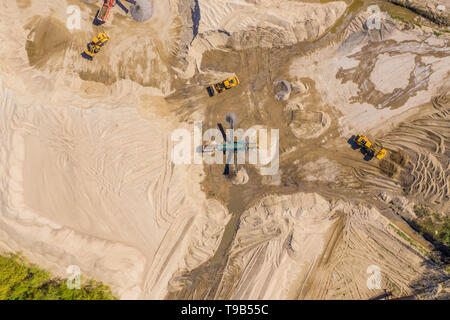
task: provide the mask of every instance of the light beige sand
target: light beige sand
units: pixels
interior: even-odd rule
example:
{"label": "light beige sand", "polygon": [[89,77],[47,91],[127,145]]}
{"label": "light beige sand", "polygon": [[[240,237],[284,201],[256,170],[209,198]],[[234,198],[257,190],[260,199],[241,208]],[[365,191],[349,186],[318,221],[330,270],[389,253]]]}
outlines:
{"label": "light beige sand", "polygon": [[[381,134],[412,115],[418,113],[418,107],[430,101],[431,97],[439,93],[442,85],[449,77],[450,68],[448,40],[434,41],[437,37],[428,33],[424,38],[418,30],[400,32],[396,29],[386,33],[383,40],[370,40],[369,35],[356,20],[349,28],[346,41],[318,50],[312,55],[302,57],[294,61],[290,69],[291,76],[295,78],[309,78],[313,80],[324,104],[334,106],[343,114],[340,118],[341,134],[345,137],[356,133]],[[441,56],[434,60],[428,60],[436,55]]]}
{"label": "light beige sand", "polygon": [[19,250],[36,258],[37,262],[54,268],[62,275],[69,264],[78,264],[87,275],[110,283],[121,298],[163,297],[165,285],[159,285],[160,280],[167,284],[168,279],[148,279],[144,289],[143,281],[156,273],[170,275],[179,268],[194,267],[213,253],[227,219],[227,213],[217,202],[206,200],[199,188],[201,165],[187,170],[183,166],[174,167],[171,161],[169,136],[160,133],[169,131],[156,116],[151,122],[139,117],[134,109],[118,108],[114,112],[96,109],[34,107],[26,108],[16,106],[8,90],[2,89],[2,154],[10,155],[2,164],[2,204],[3,208],[2,223],[4,227],[1,239],[10,249]]}
{"label": "light beige sand", "polygon": [[[111,285],[120,298],[162,298],[166,293],[169,277],[179,269],[192,268],[214,253],[229,215],[217,202],[206,200],[200,189],[202,167],[174,167],[170,159],[170,132],[181,125],[168,118],[165,101],[160,97],[164,88],[145,88],[129,80],[122,80],[109,87],[97,82],[81,80],[71,74],[70,65],[54,71],[30,68],[24,47],[25,32],[15,18],[18,14],[14,0],[2,4],[2,19],[6,17],[13,23],[3,26],[11,32],[2,33],[3,44],[12,50],[2,53],[1,113],[2,155],[8,157],[2,160],[2,230],[1,235],[2,247],[14,251],[20,251],[34,261],[65,277],[65,270],[71,264],[80,265],[82,273]],[[57,17],[68,5],[55,1]],[[45,9],[31,8],[35,13],[46,14]]]}
{"label": "light beige sand", "polygon": [[409,82],[410,75],[415,66],[415,56],[412,54],[404,54],[392,56],[385,54],[381,54],[377,59],[374,70],[370,74],[369,80],[376,84],[375,88],[380,91],[386,94],[391,93],[396,89],[405,89]]}
{"label": "light beige sand", "polygon": [[[199,34],[206,34],[220,30],[231,34],[238,33],[243,34],[253,30],[260,29],[269,31],[272,35],[266,39],[271,41],[264,41],[264,37],[260,38],[258,43],[254,44],[262,47],[269,46],[273,46],[273,36],[275,34],[281,38],[280,42],[284,45],[290,45],[302,41],[315,39],[324,33],[324,31],[331,27],[334,23],[344,12],[347,4],[343,1],[338,1],[327,4],[307,3],[292,1],[269,0],[259,1],[241,1],[231,0],[217,2],[213,0],[200,0],[199,5],[201,16],[201,20],[199,26]],[[241,37],[241,35],[236,35],[236,37]]]}
{"label": "light beige sand", "polygon": [[196,69],[200,69],[202,55],[205,51],[215,49],[226,50],[225,47],[230,47],[234,49],[283,47],[295,44],[299,42],[316,39],[323,35],[343,14],[347,6],[345,2],[341,1],[332,2],[327,4],[313,3],[303,3],[295,1],[275,0],[252,1],[242,0],[227,0],[223,1],[205,0],[199,0],[199,12],[201,17],[198,26],[198,33],[194,38],[193,31],[189,29],[186,42],[190,44],[187,57],[188,65],[184,71],[176,69],[181,77],[187,78],[192,77]]}
{"label": "light beige sand", "polygon": [[[345,201],[329,202],[317,195],[300,193],[292,196],[268,197],[249,210],[242,216],[239,230],[226,268],[216,298],[249,299],[296,299],[301,298],[312,299],[368,299],[378,291],[367,286],[367,280],[371,274],[366,271],[369,266],[374,265],[380,267],[382,287],[391,289],[398,295],[409,293],[408,284],[425,270],[422,254],[418,250],[410,251],[408,243],[398,236],[390,226],[390,222],[380,214],[377,210],[355,205]],[[231,290],[228,282],[232,279],[239,279]]]}
{"label": "light beige sand", "polygon": [[[206,171],[201,165],[174,166],[170,159],[172,144],[170,134],[176,128],[193,128],[189,123],[179,121],[187,111],[190,120],[202,117],[208,105],[199,93],[197,74],[208,79],[225,77],[231,70],[201,70],[202,54],[213,49],[226,51],[288,46],[320,38],[343,14],[347,4],[341,1],[324,4],[293,1],[223,1],[199,0],[201,15],[199,33],[194,40],[190,11],[192,3],[184,0],[154,1],[154,18],[142,25],[133,22],[116,8],[105,30],[112,38],[92,64],[79,56],[86,43],[98,30],[90,25],[97,6],[70,0],[53,1],[44,6],[35,1],[28,3],[6,0],[0,4],[0,137],[0,249],[22,253],[32,261],[64,277],[69,264],[79,265],[85,276],[105,281],[120,298],[162,299],[171,294],[199,286],[185,275],[220,255],[231,257],[223,266],[223,277],[217,284],[216,298],[260,299],[333,298],[365,299],[372,295],[366,284],[368,266],[375,263],[382,268],[384,285],[401,294],[410,292],[409,284],[425,272],[422,253],[396,234],[380,210],[348,201],[331,201],[313,193],[298,192],[290,196],[268,196],[236,219],[221,202],[207,198],[200,186]],[[347,135],[357,130],[377,134],[417,113],[419,107],[441,91],[442,83],[448,82],[450,68],[448,42],[418,31],[388,30],[381,40],[391,39],[372,52],[367,43],[372,38],[361,30],[361,20],[356,19],[345,36],[362,32],[362,42],[328,43],[309,54],[294,59],[288,70],[297,90],[286,103],[286,111],[301,111],[289,127],[295,139],[329,143],[323,148],[331,159],[341,155]],[[346,159],[357,167],[351,174],[335,159],[301,160],[301,182],[315,183],[343,181],[350,186],[362,176],[363,166],[345,151]],[[410,188],[432,195],[432,187],[440,190],[434,201],[444,201],[448,186],[448,170],[430,155],[425,159],[422,151],[414,171],[420,182]],[[70,32],[64,26],[68,4],[78,4],[82,10],[82,30]],[[229,252],[217,252],[227,237],[227,224],[238,220],[239,231],[231,238]],[[378,177],[373,180],[388,191],[398,189],[398,182]],[[427,189],[426,177],[428,170],[437,176],[439,182]],[[400,63],[403,71],[386,76],[384,70]],[[406,139],[405,145],[414,150],[418,140]],[[170,95],[174,92],[182,96],[188,108]],[[280,155],[288,159],[296,151],[294,147]],[[315,92],[323,100],[310,101]],[[245,93],[247,103],[252,104],[250,93]],[[446,133],[438,138],[445,146]],[[280,175],[275,186],[283,186]],[[427,119],[431,127],[438,120]],[[263,108],[255,102],[255,112]]]}

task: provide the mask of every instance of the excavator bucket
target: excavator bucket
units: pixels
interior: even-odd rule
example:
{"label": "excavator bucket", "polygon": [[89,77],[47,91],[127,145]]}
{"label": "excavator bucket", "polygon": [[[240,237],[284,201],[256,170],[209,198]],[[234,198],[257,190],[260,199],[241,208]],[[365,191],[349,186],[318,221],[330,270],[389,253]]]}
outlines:
{"label": "excavator bucket", "polygon": [[382,159],[384,158],[386,154],[386,150],[383,148],[376,156],[377,158],[381,160]]}

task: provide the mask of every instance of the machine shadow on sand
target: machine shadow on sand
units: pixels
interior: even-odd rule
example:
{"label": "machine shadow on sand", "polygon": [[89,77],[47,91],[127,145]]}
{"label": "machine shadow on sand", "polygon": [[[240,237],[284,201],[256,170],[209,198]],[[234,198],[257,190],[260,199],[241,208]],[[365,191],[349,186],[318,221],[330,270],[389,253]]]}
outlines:
{"label": "machine shadow on sand", "polygon": [[356,136],[354,135],[352,135],[347,141],[348,145],[349,143],[350,145],[353,150],[358,150],[358,148],[363,156],[364,154],[364,158],[362,158],[366,161],[370,161],[373,159],[374,155],[368,152],[363,148],[357,144],[354,140]]}

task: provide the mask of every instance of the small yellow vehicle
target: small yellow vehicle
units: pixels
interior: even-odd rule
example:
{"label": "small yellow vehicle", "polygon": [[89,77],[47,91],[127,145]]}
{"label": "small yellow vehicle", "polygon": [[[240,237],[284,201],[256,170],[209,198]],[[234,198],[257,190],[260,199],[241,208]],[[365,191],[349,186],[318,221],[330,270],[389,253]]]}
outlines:
{"label": "small yellow vehicle", "polygon": [[234,87],[240,84],[239,77],[235,76],[222,81],[213,85],[207,87],[208,95],[209,93],[210,97],[214,96],[216,92],[221,93]]}
{"label": "small yellow vehicle", "polygon": [[87,47],[82,54],[83,57],[87,59],[92,61],[96,53],[97,54],[100,50],[100,48],[104,46],[109,40],[109,36],[105,33],[101,33],[94,37],[90,43],[88,43]]}
{"label": "small yellow vehicle", "polygon": [[381,146],[375,143],[370,142],[365,136],[360,135],[356,135],[353,140],[356,144],[362,148],[370,155],[372,155],[376,157],[380,160],[384,158],[386,154],[386,150]]}

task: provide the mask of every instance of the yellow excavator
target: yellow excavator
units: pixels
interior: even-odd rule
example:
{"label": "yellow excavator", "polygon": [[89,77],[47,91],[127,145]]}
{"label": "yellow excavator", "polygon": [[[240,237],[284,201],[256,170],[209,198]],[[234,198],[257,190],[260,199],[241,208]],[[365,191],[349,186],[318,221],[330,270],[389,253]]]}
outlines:
{"label": "yellow excavator", "polygon": [[237,76],[235,76],[222,81],[215,84],[207,87],[207,90],[210,97],[214,96],[216,92],[221,93],[234,87],[240,84],[240,82]]}
{"label": "yellow excavator", "polygon": [[90,43],[88,43],[87,47],[82,54],[83,57],[87,59],[92,61],[96,53],[97,54],[100,50],[100,48],[104,46],[109,40],[109,36],[105,33],[101,33],[94,37]]}
{"label": "yellow excavator", "polygon": [[353,140],[359,146],[364,149],[368,153],[374,156],[380,160],[384,158],[386,154],[386,150],[381,146],[379,144],[370,142],[369,139],[364,136],[360,135],[356,135]]}

